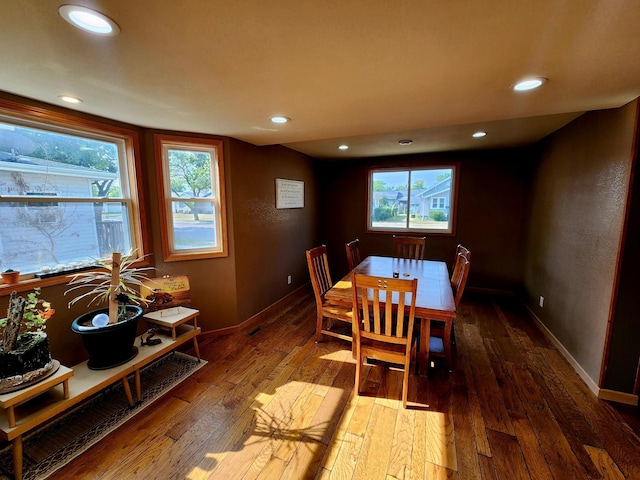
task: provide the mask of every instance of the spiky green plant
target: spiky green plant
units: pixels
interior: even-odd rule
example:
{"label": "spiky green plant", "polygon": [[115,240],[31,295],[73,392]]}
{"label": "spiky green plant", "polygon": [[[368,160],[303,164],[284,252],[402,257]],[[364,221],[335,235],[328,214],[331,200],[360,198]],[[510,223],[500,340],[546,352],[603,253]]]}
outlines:
{"label": "spiky green plant", "polygon": [[72,287],[65,291],[65,295],[85,289],[89,290],[77,296],[69,302],[69,307],[82,299],[90,298],[88,305],[97,304],[108,302],[110,323],[116,323],[119,310],[123,310],[124,304],[131,303],[138,305],[146,301],[134,287],[140,287],[148,277],[145,272],[153,269],[153,267],[136,267],[132,266],[137,259],[134,256],[135,251],[131,251],[123,256],[117,252],[113,252],[111,261],[103,259],[96,259],[96,263],[103,268],[75,274],[68,285]]}

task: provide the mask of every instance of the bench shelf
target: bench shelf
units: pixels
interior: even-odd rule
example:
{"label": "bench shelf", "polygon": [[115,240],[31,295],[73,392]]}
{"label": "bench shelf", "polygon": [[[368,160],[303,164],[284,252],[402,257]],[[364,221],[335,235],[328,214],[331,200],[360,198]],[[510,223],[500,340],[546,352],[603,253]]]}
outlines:
{"label": "bench shelf", "polygon": [[14,473],[16,480],[22,479],[22,435],[27,432],[45,423],[79,403],[118,381],[122,381],[124,390],[130,405],[134,403],[128,380],[129,375],[134,375],[137,401],[141,401],[142,395],[140,384],[140,372],[142,368],[189,341],[193,341],[198,359],[197,336],[201,330],[194,321],[194,326],[183,323],[173,326],[173,336],[162,335],[162,342],[156,345],[139,347],[137,356],[125,364],[104,370],[89,370],[86,361],[70,368],[61,365],[57,372],[43,381],[17,391],[0,395],[0,439],[11,441],[13,445]]}

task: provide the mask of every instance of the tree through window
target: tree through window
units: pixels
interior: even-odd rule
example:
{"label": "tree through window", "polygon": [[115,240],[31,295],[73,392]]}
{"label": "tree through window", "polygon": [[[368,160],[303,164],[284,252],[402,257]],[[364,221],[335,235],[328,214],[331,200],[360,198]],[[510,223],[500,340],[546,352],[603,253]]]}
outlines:
{"label": "tree through window", "polygon": [[163,195],[162,212],[163,249],[165,261],[179,260],[189,258],[201,258],[227,256],[226,239],[226,222],[224,196],[222,142],[214,140],[206,140],[160,135],[155,135],[157,163],[162,175],[160,189]]}

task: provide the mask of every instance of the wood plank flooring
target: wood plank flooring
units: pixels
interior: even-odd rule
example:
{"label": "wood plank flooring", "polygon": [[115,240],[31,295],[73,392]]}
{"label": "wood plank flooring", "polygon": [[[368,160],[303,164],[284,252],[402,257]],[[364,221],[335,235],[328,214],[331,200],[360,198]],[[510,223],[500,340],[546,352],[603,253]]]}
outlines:
{"label": "wood plank flooring", "polygon": [[445,479],[640,479],[640,439],[613,407],[597,399],[543,334],[534,326],[519,303],[512,298],[466,295],[456,325],[456,361],[452,373],[437,364],[428,377],[410,376],[410,409],[401,408],[402,373],[382,366],[365,366],[362,396],[354,395],[355,364],[348,344],[333,338],[314,344],[315,308],[312,291],[303,290],[286,306],[271,315],[259,331],[247,330],[226,337],[201,341],[200,352],[210,363],[164,397],[50,478],[57,479],[317,479],[410,480]]}

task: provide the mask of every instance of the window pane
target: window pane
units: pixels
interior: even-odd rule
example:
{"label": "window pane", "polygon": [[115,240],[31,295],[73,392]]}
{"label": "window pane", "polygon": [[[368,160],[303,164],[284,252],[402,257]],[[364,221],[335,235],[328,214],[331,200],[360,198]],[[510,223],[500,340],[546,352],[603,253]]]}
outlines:
{"label": "window pane", "polygon": [[438,168],[434,169],[398,170],[385,170],[371,171],[370,185],[369,226],[372,230],[407,231],[431,231],[452,232],[451,216],[453,168]]}
{"label": "window pane", "polygon": [[168,153],[172,195],[179,197],[212,197],[211,155],[207,152],[180,150],[169,149]]}
{"label": "window pane", "polygon": [[217,247],[215,217],[213,213],[214,206],[213,202],[172,202],[173,233],[174,237],[174,245],[176,250],[211,248]]}
{"label": "window pane", "polygon": [[131,247],[129,224],[126,214],[126,206],[120,202],[102,204],[41,201],[36,203],[18,202],[0,202],[0,224],[4,226],[0,231],[0,251],[2,259],[2,269],[12,268],[23,273],[73,268],[92,259],[108,256],[112,250],[128,251]]}
{"label": "window pane", "polygon": [[0,121],[0,192],[10,195],[27,195],[36,192],[55,192],[58,196],[73,197],[123,197],[120,186],[119,157],[119,142],[109,142],[5,123]]}
{"label": "window pane", "polygon": [[411,193],[411,213],[409,221],[409,229],[423,229],[446,230],[450,229],[450,207],[451,189],[453,169],[438,169],[436,170],[417,170],[411,171],[411,180],[412,184]]}
{"label": "window pane", "polygon": [[372,201],[370,206],[371,210],[371,225],[376,228],[402,229],[406,227],[406,213],[407,193],[409,182],[409,172],[399,172],[385,171],[383,172],[373,172],[371,184],[372,188],[371,197]]}
{"label": "window pane", "polygon": [[69,125],[57,121],[50,124],[40,120],[13,119],[9,113],[0,116],[0,194],[14,198],[0,200],[0,269],[12,268],[25,274],[77,267],[94,259],[109,256],[113,250],[124,252],[140,247],[134,244],[134,239],[142,236],[131,231],[139,223],[137,213],[131,211],[132,205],[130,195],[135,192],[135,186],[129,187],[128,168],[124,168],[128,160],[126,154],[132,138],[119,130],[115,132],[82,125],[82,129],[74,130],[72,119]]}
{"label": "window pane", "polygon": [[160,205],[162,220],[161,227],[162,231],[163,257],[165,261],[178,261],[191,258],[211,258],[227,256],[226,241],[226,223],[224,195],[224,182],[222,144],[220,140],[198,139],[186,137],[154,135],[156,150],[156,159],[163,182],[163,200]]}

